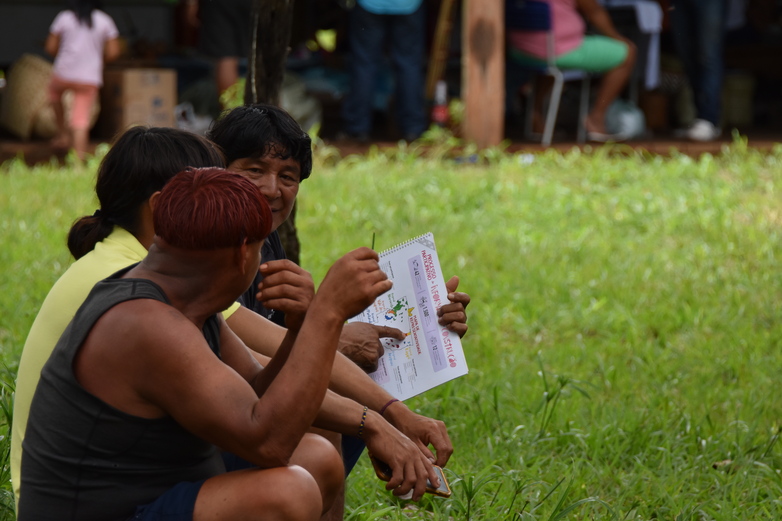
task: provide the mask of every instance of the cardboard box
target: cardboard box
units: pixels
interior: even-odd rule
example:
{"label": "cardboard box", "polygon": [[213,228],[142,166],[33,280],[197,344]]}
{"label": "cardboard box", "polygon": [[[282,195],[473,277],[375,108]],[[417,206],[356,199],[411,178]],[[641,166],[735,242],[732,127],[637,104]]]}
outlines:
{"label": "cardboard box", "polygon": [[176,79],[176,71],[171,69],[135,68],[125,69],[106,69],[104,73],[104,85],[101,91],[101,115],[97,126],[102,136],[110,137],[134,125],[139,125],[171,127],[175,126],[174,109],[177,102]]}

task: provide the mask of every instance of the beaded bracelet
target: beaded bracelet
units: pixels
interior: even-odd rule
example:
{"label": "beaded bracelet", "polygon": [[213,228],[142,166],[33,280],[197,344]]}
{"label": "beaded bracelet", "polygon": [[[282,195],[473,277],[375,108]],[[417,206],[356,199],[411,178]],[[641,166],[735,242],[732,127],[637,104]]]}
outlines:
{"label": "beaded bracelet", "polygon": [[394,403],[399,401],[399,400],[394,398],[394,399],[389,400],[380,410],[379,413],[382,417],[384,414],[384,413],[389,406]]}
{"label": "beaded bracelet", "polygon": [[363,432],[367,415],[368,407],[364,406],[363,410],[362,417],[358,430],[358,436],[359,438],[363,438]]}

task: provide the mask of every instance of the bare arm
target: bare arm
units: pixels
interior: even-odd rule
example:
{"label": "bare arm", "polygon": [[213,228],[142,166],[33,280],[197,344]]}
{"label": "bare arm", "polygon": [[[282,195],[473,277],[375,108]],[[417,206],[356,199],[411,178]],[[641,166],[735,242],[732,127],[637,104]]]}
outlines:
{"label": "bare arm", "polygon": [[[242,307],[227,319],[227,324],[251,350],[281,361],[286,355],[277,358],[276,355],[282,346],[286,352],[290,349],[290,337],[286,337],[287,331],[254,312]],[[287,316],[293,311],[300,314],[306,312],[309,302],[306,290],[296,290],[297,298],[279,299],[282,294],[290,294],[291,288],[306,288],[307,284],[312,285],[311,277],[307,279],[300,275],[297,280],[282,276],[283,270],[302,270],[292,262],[285,260],[264,263],[264,280],[259,292],[265,306],[284,310]],[[342,354],[337,353],[330,379],[330,388],[339,394],[363,403],[378,412],[392,397],[372,380],[366,373]],[[267,378],[278,371],[273,365],[264,371]]]}
{"label": "bare arm", "polygon": [[[413,435],[414,441],[398,430],[379,414],[373,410],[368,410],[362,437],[370,451],[380,459],[388,463],[392,470],[393,478],[387,485],[387,490],[393,490],[395,495],[403,495],[413,489],[413,499],[418,500],[425,489],[426,479],[434,483],[436,478],[432,470],[430,460],[431,454],[422,441],[431,433],[442,433],[438,439],[450,446],[444,424],[415,414],[402,404],[395,403],[389,409],[387,416],[400,419],[398,423],[410,426],[409,431],[421,430],[421,436]],[[340,396],[331,391],[327,391],[320,409],[312,426],[352,436],[358,435],[364,406],[354,401]],[[244,348],[253,360],[247,359],[241,360],[240,352],[233,353],[234,358],[228,359],[229,353],[223,352],[223,360],[236,369],[239,368],[240,375],[246,371],[255,391],[260,395],[265,392],[266,387],[261,377],[271,372],[267,370],[258,372],[259,367],[255,362],[265,366],[269,363],[269,358]],[[437,454],[446,462],[451,450],[440,449]],[[224,338],[220,344],[225,345],[229,340]],[[232,335],[227,327],[224,334]],[[258,378],[252,379],[254,370]],[[434,443],[441,448],[444,443]]]}
{"label": "bare arm", "polygon": [[[337,352],[330,379],[330,388],[337,393],[352,399],[359,400],[377,412],[393,397],[379,386],[359,367],[341,354]],[[280,327],[254,312],[242,307],[227,319],[227,324],[248,347],[256,352],[272,358],[277,352],[286,336],[287,329]]]}
{"label": "bare arm", "polygon": [[104,62],[109,63],[115,61],[120,55],[120,46],[118,37],[113,39],[107,40],[104,47]]}
{"label": "bare arm", "polygon": [[[330,389],[343,397],[350,406],[334,407],[326,401],[315,426],[351,435],[356,435],[357,420],[361,415],[361,407],[357,402],[367,405],[371,411],[379,412],[393,397],[377,384],[358,366],[341,354],[337,352],[330,378]],[[444,466],[454,451],[444,422],[422,416],[412,411],[403,402],[394,402],[384,413],[384,417],[415,444],[422,455],[435,459],[428,446],[432,446],[436,450],[436,464]],[[266,367],[268,360],[261,352],[274,357],[287,331],[246,308],[240,308],[226,321],[230,327],[255,353],[256,360]],[[247,372],[247,379],[253,382],[253,387],[258,394],[264,393],[275,372],[272,366],[255,376]],[[396,462],[407,458],[402,450],[394,456],[386,458],[393,469]],[[275,356],[277,363],[284,358]]]}
{"label": "bare arm", "polygon": [[235,334],[253,351],[269,357],[274,356],[286,335],[287,330],[254,312],[244,307],[239,307],[231,316],[226,319],[226,323]]}
{"label": "bare arm", "polygon": [[[377,412],[368,409],[360,437],[365,441],[370,452],[391,467],[393,476],[386,486],[387,490],[393,490],[395,495],[403,495],[413,489],[413,500],[418,500],[424,493],[427,479],[433,483],[438,482],[430,461],[414,442],[395,428]],[[313,426],[353,436],[359,435],[359,427],[361,423],[364,407],[355,401],[339,396],[332,392],[327,392],[320,411]]]}
{"label": "bare arm", "polygon": [[260,398],[246,380],[251,375],[253,362],[247,362],[247,349],[225,326],[221,335],[224,364],[219,362],[205,349],[191,349],[201,333],[195,328],[153,327],[165,340],[166,349],[154,349],[160,359],[150,366],[137,384],[141,387],[141,394],[170,414],[188,430],[262,467],[284,465],[318,413],[325,394],[338,338],[345,319],[361,311],[379,295],[389,289],[391,284],[378,268],[376,254],[363,247],[343,257],[330,270],[313,300],[285,364]]}
{"label": "bare arm", "polygon": [[288,259],[261,264],[260,268],[264,275],[264,280],[259,289],[259,295],[264,294],[267,307],[284,311],[289,329],[282,328],[254,312],[241,307],[228,318],[227,322],[232,331],[252,350],[271,358],[262,373],[247,377],[260,396],[277,376],[280,370],[287,360],[307,311],[313,299],[314,287],[310,274]]}
{"label": "bare arm", "polygon": [[[383,411],[385,419],[416,443],[423,454],[443,467],[454,451],[444,422],[420,415],[410,410],[404,403],[395,401]],[[380,411],[394,398],[361,370],[357,371],[357,366],[338,354],[334,366],[330,388],[339,394],[368,405],[374,411]],[[442,306],[438,311],[439,323],[463,337],[468,330],[466,308],[471,299],[468,294],[457,291],[460,279],[454,276],[446,282],[446,286],[450,303]],[[364,336],[370,334],[371,339],[381,349],[377,336],[394,336],[393,331],[381,332],[393,328],[371,327],[368,334],[364,329]],[[350,324],[344,328],[340,341],[340,351],[344,348],[343,344],[346,338],[345,328],[360,324]],[[366,343],[367,339],[362,340],[352,340],[352,344]],[[429,450],[430,445],[436,450],[436,456]],[[377,355],[382,357],[382,350]],[[375,368],[378,362],[374,359]]]}
{"label": "bare arm", "polygon": [[[277,326],[252,311],[242,308],[227,319],[228,325],[252,350],[274,358],[271,364],[260,375],[254,386],[261,393],[265,388],[262,380],[270,381],[276,376],[278,364],[285,360],[291,344],[275,357],[286,334],[286,329]],[[435,459],[428,446],[432,446],[436,452],[436,461],[439,466],[445,465],[454,451],[443,422],[416,414],[400,402],[395,402],[384,415],[394,426],[416,443],[424,455]],[[311,279],[300,274],[298,280],[282,275],[286,270],[294,273],[301,268],[288,261],[274,261],[263,265],[264,281],[258,293],[267,308],[283,307],[287,316],[292,308],[298,313],[302,313],[308,298],[306,288],[312,284]],[[336,393],[366,405],[373,411],[379,411],[394,398],[374,381],[362,369],[341,353],[336,353],[329,387]],[[440,323],[463,336],[467,330],[466,306],[470,303],[470,296],[456,291],[459,281],[458,277],[453,277],[446,284],[450,302],[439,310]],[[380,349],[379,336],[394,336],[392,332],[384,332],[385,328],[363,324],[350,324],[344,327],[340,340],[340,346],[373,343]],[[282,294],[290,295],[293,288],[296,298],[280,300]],[[377,360],[378,352],[373,362],[376,367]],[[277,291],[285,286],[285,291]]]}
{"label": "bare arm", "polygon": [[49,33],[44,45],[44,49],[47,54],[55,58],[59,49],[60,41],[60,36],[56,34]]}
{"label": "bare arm", "polygon": [[199,9],[198,0],[185,0],[185,11],[184,9],[185,22],[192,27],[196,28],[200,26],[199,13]]}
{"label": "bare arm", "polygon": [[596,0],[577,0],[577,5],[586,20],[598,31],[602,34],[609,37],[624,41],[627,39],[618,32],[614,26],[608,13]]}

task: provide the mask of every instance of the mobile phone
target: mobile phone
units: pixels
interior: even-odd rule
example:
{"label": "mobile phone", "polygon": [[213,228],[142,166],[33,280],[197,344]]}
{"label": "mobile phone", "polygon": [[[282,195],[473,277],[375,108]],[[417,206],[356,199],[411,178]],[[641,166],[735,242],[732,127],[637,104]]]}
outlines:
{"label": "mobile phone", "polygon": [[[445,498],[450,497],[452,492],[441,467],[434,465],[433,466],[441,485],[435,489],[427,478],[426,492],[432,494]],[[392,476],[392,470],[388,464],[376,458],[370,454],[369,456],[374,468],[375,472],[379,479],[385,481],[389,481]]]}

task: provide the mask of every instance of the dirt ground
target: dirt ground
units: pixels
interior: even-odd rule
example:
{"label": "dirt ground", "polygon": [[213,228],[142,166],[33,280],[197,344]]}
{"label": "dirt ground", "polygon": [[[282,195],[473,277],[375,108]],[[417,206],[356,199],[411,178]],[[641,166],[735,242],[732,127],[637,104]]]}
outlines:
{"label": "dirt ground", "polygon": [[[667,155],[675,149],[682,153],[696,157],[704,153],[719,154],[724,146],[730,143],[730,136],[708,143],[697,143],[674,139],[670,137],[663,137],[646,140],[633,140],[623,144],[633,150],[645,150],[653,154]],[[34,164],[50,161],[54,157],[60,160],[64,159],[65,153],[52,148],[46,140],[20,141],[7,136],[0,136],[0,164],[21,154],[27,164]],[[782,143],[782,133],[758,133],[748,133],[748,146],[762,150],[769,150],[776,144]],[[351,154],[364,154],[371,145],[327,140],[326,142],[339,148],[343,156]],[[514,153],[533,153],[543,151],[546,147],[527,141],[513,140],[507,150]],[[561,141],[553,143],[551,147],[564,151],[578,145],[573,141]],[[396,146],[395,142],[381,142],[372,143],[382,148]],[[603,145],[591,143],[579,146],[595,148]],[[92,150],[100,142],[91,142]]]}

